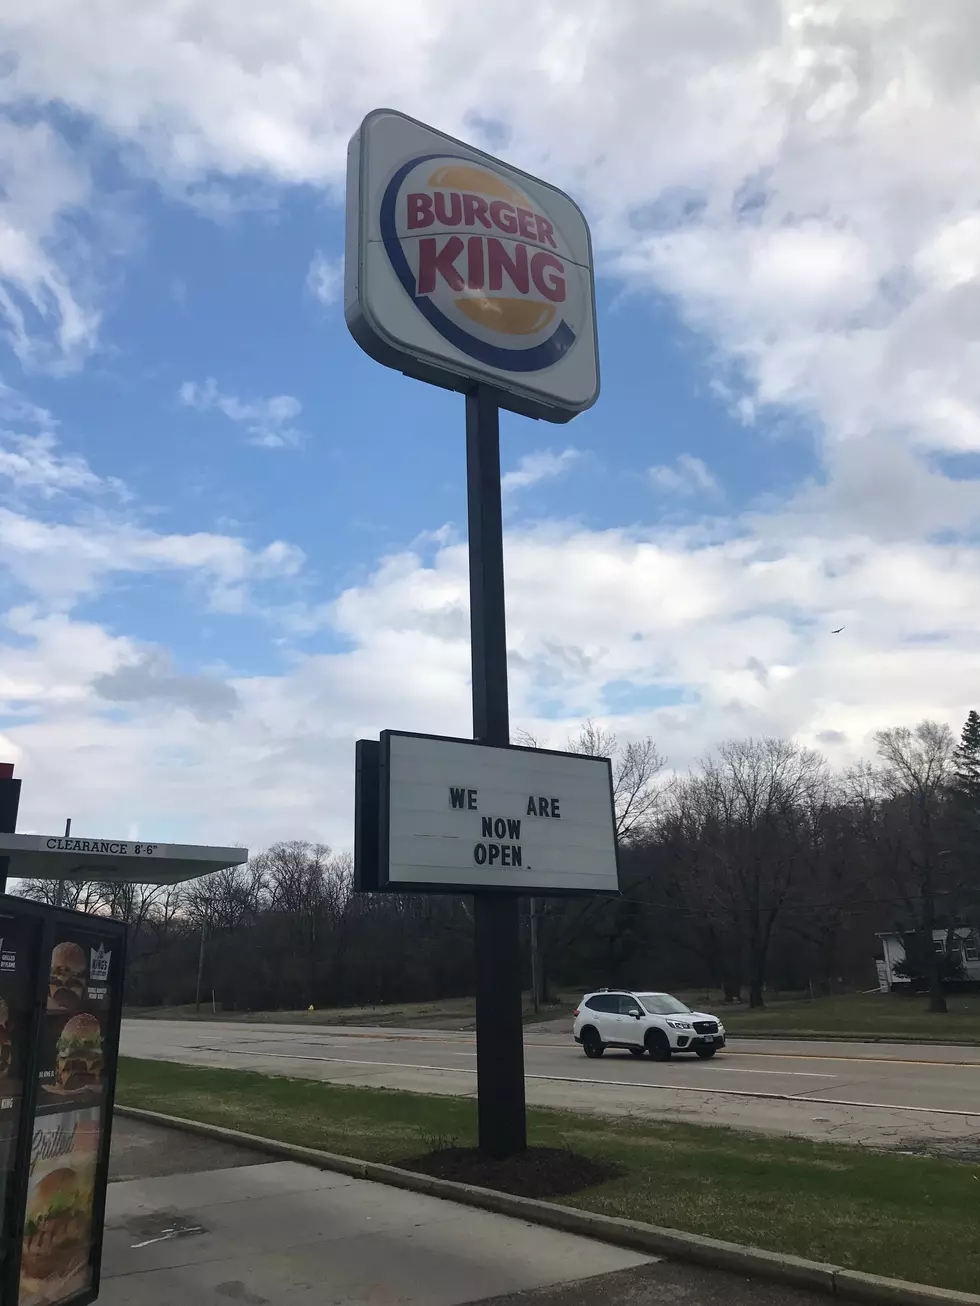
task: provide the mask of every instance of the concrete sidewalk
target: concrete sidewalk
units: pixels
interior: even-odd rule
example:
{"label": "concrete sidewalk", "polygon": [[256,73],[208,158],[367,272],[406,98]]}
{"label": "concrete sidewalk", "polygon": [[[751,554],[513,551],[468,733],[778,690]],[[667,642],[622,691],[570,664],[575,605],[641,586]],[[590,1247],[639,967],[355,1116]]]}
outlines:
{"label": "concrete sidewalk", "polygon": [[428,1304],[448,1306],[641,1266],[648,1257],[439,1200],[288,1162],[258,1163],[255,1154],[205,1143],[188,1136],[116,1119],[116,1172],[136,1176],[113,1181],[109,1188],[101,1302],[109,1306],[199,1306],[238,1302],[251,1306],[300,1306],[304,1303]]}
{"label": "concrete sidewalk", "polygon": [[657,1261],[618,1248],[437,1199],[289,1162],[262,1162],[255,1153],[117,1117],[114,1126],[112,1177],[108,1198],[101,1301],[105,1306],[279,1306],[370,1304],[374,1306],[445,1306],[488,1301],[553,1306],[683,1303],[696,1306],[825,1306],[826,1298]]}

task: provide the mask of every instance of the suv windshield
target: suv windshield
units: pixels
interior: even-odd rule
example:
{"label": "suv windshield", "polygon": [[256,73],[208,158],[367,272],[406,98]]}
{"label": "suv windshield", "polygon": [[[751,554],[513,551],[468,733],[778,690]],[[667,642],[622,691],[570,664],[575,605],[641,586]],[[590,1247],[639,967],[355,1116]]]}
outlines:
{"label": "suv windshield", "polygon": [[637,996],[648,1013],[655,1015],[672,1015],[689,1014],[691,1009],[669,994],[657,993],[638,993]]}

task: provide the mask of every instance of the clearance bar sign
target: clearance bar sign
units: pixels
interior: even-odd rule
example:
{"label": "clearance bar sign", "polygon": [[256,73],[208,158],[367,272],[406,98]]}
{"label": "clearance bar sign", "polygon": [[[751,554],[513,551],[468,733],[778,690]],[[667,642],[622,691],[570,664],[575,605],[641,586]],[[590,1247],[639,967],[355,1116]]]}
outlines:
{"label": "clearance bar sign", "polygon": [[535,749],[490,747],[467,740],[384,731],[380,743],[377,808],[380,828],[378,888],[459,892],[496,888],[548,894],[618,892],[618,870],[609,760]]}
{"label": "clearance bar sign", "polygon": [[466,392],[478,383],[491,386],[501,407],[562,423],[595,403],[599,387],[591,242],[585,216],[564,192],[393,110],[371,112],[351,142],[348,167],[348,224],[344,311],[353,336],[373,358],[417,378]]}

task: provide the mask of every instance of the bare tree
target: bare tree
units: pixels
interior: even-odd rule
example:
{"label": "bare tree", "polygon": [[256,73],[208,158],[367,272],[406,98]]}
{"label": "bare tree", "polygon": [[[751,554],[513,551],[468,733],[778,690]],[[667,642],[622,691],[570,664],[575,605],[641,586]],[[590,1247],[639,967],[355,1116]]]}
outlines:
{"label": "bare tree", "polygon": [[810,984],[823,994],[830,993],[845,939],[847,923],[871,890],[872,868],[862,846],[860,813],[849,800],[848,785],[839,777],[834,777],[824,792],[817,791],[812,798],[808,825],[809,839],[804,858],[805,870],[797,891],[788,905],[784,924],[788,933],[811,944],[814,966],[809,975]]}
{"label": "bare tree", "polygon": [[352,887],[352,864],[348,855],[334,859],[328,846],[298,841],[277,843],[254,860],[254,869],[262,876],[271,915],[281,920],[285,935],[291,942],[292,956],[287,967],[303,996],[303,1004],[312,1003],[318,990],[323,934],[328,929],[336,930],[348,903]]}
{"label": "bare tree", "polygon": [[[881,765],[875,772],[866,773],[866,781],[877,782],[875,835],[914,926],[918,941],[918,963],[925,973],[929,987],[929,1010],[940,1014],[948,1011],[943,988],[943,956],[935,947],[934,933],[943,914],[950,932],[957,907],[956,862],[951,856],[950,793],[956,774],[956,742],[947,724],[923,719],[915,728],[895,727],[877,732],[875,738]],[[940,898],[945,905],[942,914],[939,908]]]}
{"label": "bare tree", "polygon": [[[651,830],[672,783],[660,779],[666,763],[650,736],[621,746],[616,734],[603,728],[590,719],[583,724],[578,735],[568,740],[567,751],[585,756],[609,758],[612,766],[612,782],[616,837],[621,845],[641,839]],[[607,920],[611,913],[602,911],[603,899],[594,898],[575,904],[559,899],[535,899],[530,902],[529,930],[534,1007],[548,999],[549,958],[558,950],[567,948],[588,928],[603,933],[607,955],[612,956],[623,933],[622,912]],[[530,748],[539,746],[536,738],[526,731],[517,731],[514,741]]]}
{"label": "bare tree", "polygon": [[137,939],[150,919],[156,914],[158,906],[165,900],[167,886],[148,884],[138,884],[122,881],[98,881],[95,886],[100,910],[106,915],[125,922],[129,927],[129,939],[131,943]]}
{"label": "bare tree", "polygon": [[[881,732],[878,761],[832,781],[818,755],[784,739],[742,740],[724,744],[682,780],[668,780],[652,739],[620,746],[613,734],[588,721],[568,747],[587,756],[612,756],[615,808],[622,855],[622,897],[543,900],[534,927],[539,939],[539,984],[624,983],[667,987],[719,983],[732,998],[747,984],[751,1002],[762,1003],[768,985],[802,989],[809,979],[827,989],[833,975],[860,982],[870,970],[876,931],[890,926],[883,913],[900,903],[913,951],[934,967],[933,930],[954,929],[956,915],[978,894],[970,840],[956,837],[950,789],[951,739],[944,728],[928,722],[913,730]],[[237,867],[175,889],[68,882],[66,907],[116,915],[131,922],[127,1000],[146,1006],[184,1003],[213,989],[224,1006],[239,1010],[434,1000],[473,993],[472,916],[465,898],[415,895],[357,895],[352,892],[350,857],[316,844],[285,840]],[[42,881],[21,885],[22,892],[56,902],[57,886]],[[941,977],[931,974],[932,997],[941,999]]]}
{"label": "bare tree", "polygon": [[187,914],[197,929],[204,924],[209,933],[221,930],[231,930],[245,926],[255,921],[264,903],[266,887],[260,858],[255,858],[246,866],[230,867],[192,882],[186,886],[185,899]]}
{"label": "bare tree", "polygon": [[667,761],[658,751],[651,736],[621,745],[615,733],[607,731],[589,719],[581,729],[579,735],[568,742],[568,751],[591,757],[608,757],[612,764],[613,792],[617,838],[621,841],[638,838],[650,829],[672,785],[659,780]]}
{"label": "bare tree", "polygon": [[801,877],[811,836],[813,809],[828,785],[825,763],[819,754],[786,740],[769,738],[728,741],[704,761],[684,786],[686,833],[682,844],[691,863],[685,883],[688,902],[728,940],[734,954],[729,963],[741,969],[743,958],[748,970],[750,1006],[763,1006],[769,952],[775,927]]}
{"label": "bare tree", "polygon": [[60,906],[67,910],[95,913],[100,908],[102,901],[102,892],[98,883],[71,879],[60,880],[50,879],[30,879],[17,882],[16,891],[19,895],[50,906]]}

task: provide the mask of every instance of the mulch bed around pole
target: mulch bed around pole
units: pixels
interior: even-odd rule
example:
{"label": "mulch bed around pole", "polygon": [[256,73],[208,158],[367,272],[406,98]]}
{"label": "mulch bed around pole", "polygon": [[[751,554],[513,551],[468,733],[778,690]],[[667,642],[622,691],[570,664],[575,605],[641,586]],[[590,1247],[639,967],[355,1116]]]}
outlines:
{"label": "mulch bed around pole", "polygon": [[501,1160],[490,1159],[475,1148],[452,1148],[433,1152],[394,1163],[399,1167],[432,1176],[492,1189],[530,1198],[542,1199],[574,1193],[600,1185],[625,1173],[623,1167],[577,1154],[567,1149],[534,1147],[514,1156]]}

